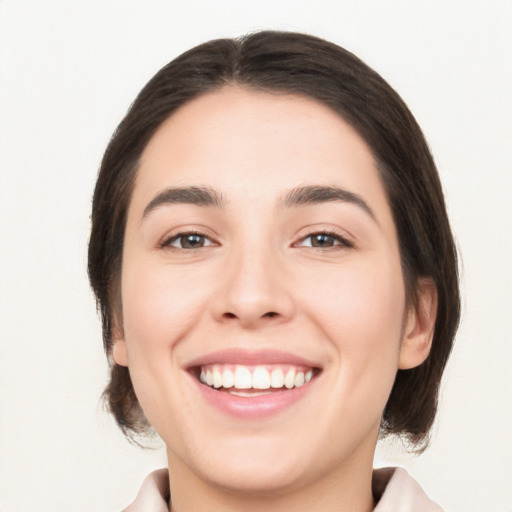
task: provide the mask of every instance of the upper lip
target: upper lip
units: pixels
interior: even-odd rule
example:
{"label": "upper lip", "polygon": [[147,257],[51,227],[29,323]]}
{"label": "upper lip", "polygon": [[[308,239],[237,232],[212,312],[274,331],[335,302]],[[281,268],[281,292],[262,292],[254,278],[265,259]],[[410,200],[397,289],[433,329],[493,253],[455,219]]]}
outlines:
{"label": "upper lip", "polygon": [[306,366],[312,368],[321,368],[321,366],[317,361],[313,361],[295,354],[277,350],[249,350],[238,348],[229,348],[205,354],[187,363],[186,367],[191,368],[205,365],[218,364],[235,364],[251,366],[277,364],[287,364],[301,366]]}

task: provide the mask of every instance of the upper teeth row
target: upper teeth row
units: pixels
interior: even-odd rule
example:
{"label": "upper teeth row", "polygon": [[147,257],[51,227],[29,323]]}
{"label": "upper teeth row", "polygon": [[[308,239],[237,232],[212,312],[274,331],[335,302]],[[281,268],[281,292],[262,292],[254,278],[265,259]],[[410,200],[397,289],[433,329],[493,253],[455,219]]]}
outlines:
{"label": "upper teeth row", "polygon": [[248,367],[242,366],[236,366],[233,370],[229,368],[220,368],[218,365],[213,367],[203,368],[200,373],[200,381],[208,385],[216,388],[259,389],[280,388],[285,387],[289,389],[301,386],[310,381],[313,375],[312,368],[305,372],[292,367],[285,371],[281,368],[275,368],[270,371],[265,366],[256,366],[252,372]]}

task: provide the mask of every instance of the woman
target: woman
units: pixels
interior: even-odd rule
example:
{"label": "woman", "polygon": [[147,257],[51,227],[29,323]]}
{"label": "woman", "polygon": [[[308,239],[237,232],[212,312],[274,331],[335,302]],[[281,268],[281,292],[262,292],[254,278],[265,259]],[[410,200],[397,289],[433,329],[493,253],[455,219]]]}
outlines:
{"label": "woman", "polygon": [[164,67],[143,89],[113,137],[103,159],[94,196],[89,257],[89,275],[102,315],[105,348],[111,364],[111,379],[105,393],[110,409],[123,431],[131,438],[154,428],[167,445],[168,467],[149,476],[130,510],[219,510],[310,510],[335,511],[440,510],[403,470],[371,470],[378,435],[401,434],[420,450],[425,447],[436,410],[439,382],[451,348],[460,315],[456,255],[437,172],[420,128],[400,98],[383,79],[348,51],[312,36],[264,31],[238,40],[216,40],[194,48]]}

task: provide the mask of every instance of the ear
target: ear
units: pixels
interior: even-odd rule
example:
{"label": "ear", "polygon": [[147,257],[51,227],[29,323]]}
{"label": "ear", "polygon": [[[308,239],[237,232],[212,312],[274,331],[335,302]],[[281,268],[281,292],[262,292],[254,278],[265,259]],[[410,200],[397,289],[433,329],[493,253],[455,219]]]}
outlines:
{"label": "ear", "polygon": [[401,347],[399,361],[399,369],[411,369],[420,365],[429,355],[432,343],[437,312],[437,288],[431,278],[419,278],[417,285],[418,300],[416,306],[411,306],[406,319],[404,332],[404,336]]}
{"label": "ear", "polygon": [[112,329],[112,345],[111,354],[113,359],[115,363],[121,366],[128,366],[128,355],[126,343],[124,335],[123,329],[119,327],[119,322],[116,314],[114,317],[114,325]]}

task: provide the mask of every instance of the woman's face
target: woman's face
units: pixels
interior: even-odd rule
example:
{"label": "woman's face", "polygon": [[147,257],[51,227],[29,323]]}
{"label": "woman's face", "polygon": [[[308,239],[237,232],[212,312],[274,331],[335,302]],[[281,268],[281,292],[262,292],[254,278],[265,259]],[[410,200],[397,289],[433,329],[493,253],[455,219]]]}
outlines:
{"label": "woman's face", "polygon": [[396,231],[386,196],[370,150],[350,125],[326,107],[305,97],[254,92],[232,86],[200,97],[181,108],[160,127],[144,151],[129,208],[122,265],[122,331],[114,346],[114,358],[118,364],[128,365],[137,396],[148,418],[167,445],[172,479],[194,478],[230,489],[265,490],[292,488],[371,464],[382,413],[399,366],[418,364],[427,353],[411,353],[412,340],[417,329],[417,316],[407,310]]}

